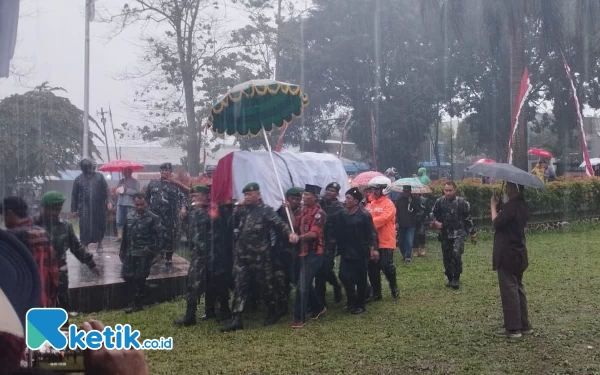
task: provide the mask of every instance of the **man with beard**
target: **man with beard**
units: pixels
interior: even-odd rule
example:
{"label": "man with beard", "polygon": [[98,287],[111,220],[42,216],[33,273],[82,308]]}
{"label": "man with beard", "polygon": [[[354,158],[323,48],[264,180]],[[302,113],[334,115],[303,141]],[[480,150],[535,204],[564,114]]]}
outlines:
{"label": "man with beard", "polygon": [[276,307],[277,299],[274,288],[273,273],[271,255],[271,230],[275,231],[277,235],[288,237],[290,243],[298,242],[298,236],[292,233],[284,221],[277,215],[273,209],[267,206],[262,202],[259,185],[255,183],[250,183],[243,188],[244,204],[234,213],[237,226],[237,232],[235,248],[233,274],[235,286],[233,298],[233,319],[221,329],[222,333],[243,329],[242,314],[246,302],[250,294],[254,281],[258,284],[263,300],[268,309],[268,314],[264,322],[265,325],[273,325],[279,318]]}
{"label": "man with beard", "polygon": [[344,286],[347,298],[347,308],[353,314],[360,314],[366,311],[365,306],[367,287],[367,279],[369,259],[377,261],[379,257],[376,231],[371,216],[367,211],[360,207],[360,203],[363,198],[361,193],[356,187],[346,191],[345,209],[327,219],[331,224],[332,231],[337,243],[341,259],[339,274],[340,279]]}
{"label": "man with beard", "polygon": [[444,196],[437,199],[432,210],[432,227],[440,231],[439,239],[441,243],[445,273],[448,279],[448,287],[455,289],[459,289],[460,285],[460,278],[462,271],[462,255],[464,251],[464,245],[467,233],[470,233],[473,246],[477,243],[476,232],[470,214],[470,206],[469,202],[462,198],[456,196],[456,183],[449,181],[444,186]]}
{"label": "man with beard", "polygon": [[62,308],[69,312],[70,306],[67,258],[68,249],[82,263],[89,267],[92,273],[99,276],[99,272],[93,259],[93,254],[86,252],[76,235],[71,224],[59,218],[65,199],[61,193],[56,191],[50,191],[43,195],[41,200],[42,214],[34,219],[34,224],[45,229],[50,237],[58,264],[59,269],[58,294],[58,307]]}
{"label": "man with beard", "polygon": [[145,283],[150,271],[155,256],[159,254],[162,247],[163,231],[159,217],[147,209],[147,203],[143,194],[138,194],[134,197],[135,211],[129,214],[123,231],[123,239],[121,243],[119,256],[122,262],[122,266],[121,275],[125,282],[129,290],[131,304],[125,309],[125,313],[130,313],[139,311],[143,309],[143,302],[145,291]]}
{"label": "man with beard", "polygon": [[108,185],[104,177],[101,173],[95,171],[96,165],[94,161],[87,159],[83,159],[80,163],[82,174],[77,177],[74,182],[72,192],[71,210],[79,219],[80,240],[87,252],[89,244],[93,243],[97,243],[97,250],[101,252],[103,245],[103,240],[106,229],[106,210],[112,210],[113,206],[109,201],[110,194]]}
{"label": "man with beard", "polygon": [[[324,233],[324,242],[325,246],[323,258],[323,263],[316,276],[315,281],[315,289],[318,296],[325,306],[327,305],[325,297],[326,291],[326,284],[329,283],[334,287],[334,299],[336,303],[342,302],[342,294],[341,287],[334,272],[335,258],[337,250],[336,246],[335,237],[332,232],[330,223],[326,222]],[[343,205],[338,200],[339,191],[341,187],[337,182],[333,182],[326,186],[325,196],[320,201],[320,205],[328,218],[343,210]]]}
{"label": "man with beard", "polygon": [[146,194],[146,200],[149,206],[149,210],[160,217],[162,225],[165,231],[164,246],[166,265],[170,266],[172,263],[173,252],[177,249],[179,237],[178,229],[179,225],[179,219],[178,214],[183,218],[186,214],[186,200],[184,195],[180,190],[179,185],[173,182],[172,173],[172,167],[171,163],[163,163],[160,167],[161,180],[152,180],[147,187]]}

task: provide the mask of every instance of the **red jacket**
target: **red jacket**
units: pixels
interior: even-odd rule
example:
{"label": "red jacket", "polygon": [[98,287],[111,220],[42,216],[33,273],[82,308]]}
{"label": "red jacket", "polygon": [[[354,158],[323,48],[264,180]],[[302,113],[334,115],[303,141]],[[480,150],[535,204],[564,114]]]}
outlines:
{"label": "red jacket", "polygon": [[321,209],[320,205],[317,204],[311,207],[303,206],[299,211],[295,219],[296,223],[295,224],[298,235],[302,235],[311,232],[317,233],[317,240],[306,240],[300,242],[300,252],[298,255],[301,257],[308,255],[310,253],[323,254],[324,250],[323,230],[326,222],[326,213]]}

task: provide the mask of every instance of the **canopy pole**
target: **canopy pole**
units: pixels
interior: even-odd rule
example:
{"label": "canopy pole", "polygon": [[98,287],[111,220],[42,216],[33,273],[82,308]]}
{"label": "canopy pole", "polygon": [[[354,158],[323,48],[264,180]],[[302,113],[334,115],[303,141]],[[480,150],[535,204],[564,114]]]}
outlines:
{"label": "canopy pole", "polygon": [[[278,185],[282,198],[282,203],[285,199],[285,197],[280,179],[276,168],[272,151],[266,132],[263,127],[263,133],[265,141],[276,177]],[[285,209],[290,227],[292,233],[295,233],[291,216],[291,214],[288,207],[285,207]]]}

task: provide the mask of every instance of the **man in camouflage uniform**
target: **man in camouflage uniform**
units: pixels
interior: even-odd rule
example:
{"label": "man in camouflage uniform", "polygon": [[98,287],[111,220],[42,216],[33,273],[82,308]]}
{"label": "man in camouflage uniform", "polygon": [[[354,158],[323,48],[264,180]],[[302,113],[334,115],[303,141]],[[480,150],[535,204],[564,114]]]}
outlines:
{"label": "man in camouflage uniform", "polygon": [[292,233],[284,221],[277,215],[273,209],[262,203],[259,185],[255,183],[250,183],[244,187],[243,192],[245,197],[244,204],[234,214],[234,219],[236,223],[236,239],[233,274],[235,287],[233,298],[233,319],[220,330],[226,332],[243,329],[241,314],[244,310],[244,306],[254,283],[258,284],[264,302],[268,309],[268,315],[264,322],[266,326],[276,323],[279,318],[276,307],[277,298],[275,293],[271,255],[271,232],[272,228],[280,236],[286,236],[291,243],[297,243],[299,237]]}
{"label": "man in camouflage uniform", "polygon": [[164,246],[166,265],[171,266],[173,253],[177,248],[179,240],[178,226],[179,222],[179,216],[186,216],[186,198],[172,177],[172,167],[171,163],[164,163],[160,166],[161,180],[152,180],[147,187],[146,192],[146,200],[148,204],[148,209],[153,213],[159,216],[164,230]]}
{"label": "man in camouflage uniform", "polygon": [[[332,229],[332,222],[327,221],[325,226],[324,235],[324,242],[325,246],[322,265],[317,274],[315,280],[315,288],[317,295],[326,307],[326,301],[325,297],[326,289],[326,283],[330,283],[334,289],[334,299],[337,304],[342,301],[342,291],[341,286],[333,270],[334,268],[337,249],[335,238]],[[343,210],[343,205],[338,199],[339,191],[341,187],[337,182],[333,182],[326,186],[325,196],[320,201],[321,208],[326,213],[326,217],[330,217]]]}
{"label": "man in camouflage uniform", "polygon": [[131,303],[125,312],[130,313],[142,310],[146,279],[149,275],[155,256],[159,254],[162,247],[163,235],[163,230],[159,217],[147,209],[147,204],[144,195],[138,194],[134,197],[135,211],[128,214],[124,230],[119,255],[123,265],[122,266],[121,276],[125,281],[131,297]]}
{"label": "man in camouflage uniform", "polygon": [[[275,235],[275,246],[273,247],[272,256],[274,275],[276,283],[276,289],[278,297],[278,312],[280,316],[287,315],[289,303],[289,298],[291,291],[290,283],[295,283],[295,264],[299,264],[295,261],[295,255],[296,246],[289,243],[288,239],[278,236]],[[299,187],[292,187],[286,193],[286,200],[282,206],[278,209],[277,213],[284,222],[288,221],[286,207],[290,210],[290,214],[293,219],[300,209],[303,189]]]}
{"label": "man in camouflage uniform", "polygon": [[477,243],[476,231],[470,216],[470,206],[469,202],[462,198],[456,196],[456,184],[453,182],[447,182],[444,186],[444,196],[439,198],[435,203],[431,213],[432,221],[431,226],[436,229],[441,230],[439,237],[441,243],[445,273],[448,279],[447,286],[457,290],[460,285],[460,276],[462,272],[462,255],[464,251],[464,243],[468,231],[471,236],[471,240],[474,245]]}
{"label": "man in camouflage uniform", "polygon": [[59,278],[58,285],[58,307],[62,308],[69,312],[70,306],[67,257],[68,249],[82,263],[89,267],[90,271],[95,275],[99,276],[99,272],[93,259],[93,255],[86,251],[75,234],[72,225],[59,217],[66,199],[60,192],[54,191],[50,191],[43,195],[41,201],[42,212],[40,216],[34,218],[34,224],[45,229],[49,234],[58,264],[59,269],[58,274]]}
{"label": "man in camouflage uniform", "polygon": [[191,260],[188,271],[187,292],[185,296],[186,304],[186,312],[183,318],[174,322],[179,326],[190,326],[196,324],[196,314],[199,300],[201,296],[206,290],[207,274],[207,261],[211,244],[212,231],[211,230],[211,219],[208,211],[209,207],[208,202],[209,187],[202,185],[198,185],[193,188],[191,193],[192,207],[192,211],[189,218],[191,249]]}

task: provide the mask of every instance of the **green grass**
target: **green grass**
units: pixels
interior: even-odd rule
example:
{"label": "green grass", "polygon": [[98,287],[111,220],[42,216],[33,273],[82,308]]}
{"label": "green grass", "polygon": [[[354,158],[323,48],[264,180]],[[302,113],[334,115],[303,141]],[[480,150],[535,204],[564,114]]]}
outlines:
{"label": "green grass", "polygon": [[184,312],[184,301],[156,305],[138,314],[126,315],[119,312],[107,312],[78,317],[78,321],[91,318],[103,320],[106,324],[128,323],[141,331],[144,338],[173,337],[175,348],[171,351],[147,351],[147,355],[152,374],[442,374],[600,374],[600,299],[597,294],[600,283],[600,229],[576,230],[530,235],[528,239],[530,266],[524,279],[529,299],[530,318],[536,334],[514,341],[494,337],[493,332],[501,326],[502,318],[496,276],[491,269],[491,239],[483,235],[478,246],[466,246],[462,290],[456,291],[446,289],[438,242],[430,241],[426,258],[417,258],[409,268],[397,262],[401,299],[392,300],[386,288],[383,301],[367,305],[367,314],[352,316],[333,303],[332,294],[328,295],[330,307],[325,317],[299,330],[289,328],[289,318],[272,327],[262,327],[263,313],[245,316],[246,330],[228,334],[219,333],[217,322],[200,323],[196,327],[177,329],[171,322]]}

